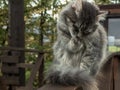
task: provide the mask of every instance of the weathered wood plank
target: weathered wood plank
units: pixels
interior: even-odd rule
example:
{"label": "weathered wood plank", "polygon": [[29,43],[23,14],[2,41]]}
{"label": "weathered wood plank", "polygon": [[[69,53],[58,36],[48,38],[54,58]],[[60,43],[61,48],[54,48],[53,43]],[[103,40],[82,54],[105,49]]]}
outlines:
{"label": "weathered wood plank", "polygon": [[17,64],[17,67],[20,68],[29,68],[29,69],[33,68],[34,65],[32,64],[22,63]]}
{"label": "weathered wood plank", "polygon": [[42,51],[35,49],[29,49],[17,47],[0,47],[0,50],[4,50],[17,51],[22,51],[27,52],[40,53],[50,53],[50,51]]}
{"label": "weathered wood plank", "polygon": [[[13,47],[21,48],[25,48],[25,37],[24,32],[25,34],[25,29],[24,14],[24,0],[8,0],[9,6],[9,29],[8,36],[9,34],[8,38],[9,36],[8,42],[8,46]],[[24,63],[25,61],[25,52],[21,51],[21,52],[17,50],[18,51],[15,51],[11,50],[11,54],[15,56],[18,55],[19,55],[19,61],[20,63]],[[20,84],[21,85],[25,85],[25,69],[21,68],[19,70],[19,74],[20,80],[19,78]]]}
{"label": "weathered wood plank", "polygon": [[0,76],[0,90],[7,90],[7,86],[5,84],[2,76]]}
{"label": "weathered wood plank", "polygon": [[75,90],[76,87],[72,86],[67,87],[63,86],[55,85],[57,86],[53,85],[44,85],[44,86],[36,90]]}
{"label": "weathered wood plank", "polygon": [[[43,85],[44,73],[43,75],[44,71],[44,58],[43,58],[41,62],[41,64],[39,68],[39,72],[38,76],[39,75],[38,79],[39,81],[39,85],[38,83],[39,87]],[[44,55],[45,54],[40,54],[39,52],[38,59],[39,61],[40,59],[40,57],[44,57]]]}
{"label": "weathered wood plank", "polygon": [[114,90],[120,90],[120,56],[118,57],[117,55],[114,59],[114,67],[113,65],[114,71]]}
{"label": "weathered wood plank", "polygon": [[20,84],[19,80],[19,76],[3,76],[4,80],[6,85],[19,85]]}
{"label": "weathered wood plank", "polygon": [[31,88],[33,88],[33,82],[35,78],[36,74],[39,69],[39,68],[42,63],[43,56],[42,54],[40,58],[39,56],[33,67],[31,71],[30,77],[26,85],[26,87],[30,88],[28,90],[33,90]]}
{"label": "weathered wood plank", "polygon": [[[20,87],[15,90],[34,90],[33,82],[35,78],[37,71],[38,73],[39,68],[42,63],[43,58],[43,54],[39,55],[39,56],[37,60],[33,66],[33,69],[32,67],[30,77],[25,87]],[[36,90],[36,89],[35,88],[35,90]]]}
{"label": "weathered wood plank", "polygon": [[0,56],[1,61],[4,63],[18,63],[19,61],[19,57],[17,56]]}
{"label": "weathered wood plank", "polygon": [[15,66],[13,66],[3,65],[1,69],[2,73],[8,74],[12,73],[10,74],[19,74],[19,68],[18,68]]}
{"label": "weathered wood plank", "polygon": [[112,67],[113,65],[112,58],[108,61],[107,61],[101,70],[101,72],[102,76],[101,74],[99,78],[98,76],[99,90],[113,90],[110,88],[113,88],[113,85],[111,84],[113,75],[112,72]]}

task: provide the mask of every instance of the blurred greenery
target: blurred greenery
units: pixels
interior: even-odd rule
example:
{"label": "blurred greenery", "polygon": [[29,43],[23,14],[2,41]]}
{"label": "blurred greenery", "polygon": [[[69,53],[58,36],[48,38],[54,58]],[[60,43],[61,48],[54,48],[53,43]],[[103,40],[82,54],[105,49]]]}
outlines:
{"label": "blurred greenery", "polygon": [[108,51],[113,52],[118,52],[119,51],[120,53],[120,47],[114,46],[109,46],[108,49]]}

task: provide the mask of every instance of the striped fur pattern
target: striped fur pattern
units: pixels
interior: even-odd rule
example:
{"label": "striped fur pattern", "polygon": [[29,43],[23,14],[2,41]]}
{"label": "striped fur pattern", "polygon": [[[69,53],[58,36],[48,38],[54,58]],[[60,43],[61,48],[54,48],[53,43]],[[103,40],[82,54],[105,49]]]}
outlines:
{"label": "striped fur pattern", "polygon": [[[61,11],[57,24],[57,30],[58,34],[57,35],[57,39],[53,47],[54,60],[52,65],[48,72],[46,79],[49,83],[63,85],[68,85],[66,86],[73,85],[77,85],[81,87],[82,85],[83,90],[98,90],[97,87],[96,80],[95,82],[94,78],[99,71],[99,69],[103,60],[104,60],[105,56],[107,41],[106,33],[102,25],[99,23],[101,14],[105,15],[104,14],[100,12],[99,8],[95,5],[88,2],[87,1],[75,0],[69,4]],[[91,89],[87,89],[90,88],[91,86]]]}

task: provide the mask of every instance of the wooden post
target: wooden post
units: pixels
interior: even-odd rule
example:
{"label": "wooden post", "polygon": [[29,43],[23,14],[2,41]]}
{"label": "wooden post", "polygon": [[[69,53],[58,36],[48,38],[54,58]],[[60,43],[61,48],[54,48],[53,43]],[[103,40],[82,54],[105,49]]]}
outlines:
{"label": "wooden post", "polygon": [[[43,74],[44,70],[44,58],[42,58],[41,64],[39,68],[39,78],[38,76],[39,80],[39,87],[43,85],[44,73]],[[39,53],[38,58],[43,57],[44,57],[44,53]]]}
{"label": "wooden post", "polygon": [[[25,26],[24,21],[24,0],[9,0],[9,31],[8,35],[9,35],[8,45],[11,47],[17,47],[24,48],[25,47],[25,43],[24,28],[24,24]],[[20,63],[24,63],[25,62],[25,58],[24,53],[25,52],[13,51],[12,50],[11,55],[19,56],[19,61]],[[20,85],[25,85],[25,69],[19,69]]]}
{"label": "wooden post", "polygon": [[113,76],[114,84],[114,89],[112,90],[119,90],[120,88],[120,63],[119,59],[120,61],[120,56],[116,56],[115,55],[114,59],[113,63],[114,61],[113,70],[113,74],[114,78]]}
{"label": "wooden post", "polygon": [[0,90],[7,90],[7,88],[2,77],[0,75]]}
{"label": "wooden post", "polygon": [[110,88],[114,87],[113,86],[112,82],[114,81],[112,81],[113,75],[112,68],[113,64],[112,59],[111,57],[110,60],[107,61],[101,69],[101,70],[100,74],[103,74],[101,75],[100,76],[100,78],[98,74],[98,78],[97,78],[99,82],[98,81],[99,86],[99,90],[114,90]]}
{"label": "wooden post", "polygon": [[[41,12],[41,16],[42,18],[40,20],[40,35],[39,40],[40,42],[39,43],[41,47],[42,47],[44,43],[43,38],[43,32],[44,28],[43,24],[45,23],[45,19],[44,15],[46,14],[46,10]],[[42,86],[42,82],[44,77],[43,73],[44,69],[44,59],[43,57],[42,63],[39,69],[39,86]],[[42,0],[41,2],[43,6],[45,4]],[[39,53],[39,55],[40,55],[40,54]],[[43,55],[44,55],[44,54],[43,53]]]}
{"label": "wooden post", "polygon": [[51,85],[47,84],[38,89],[36,90],[76,90],[74,89],[78,86],[65,86],[55,85]]}

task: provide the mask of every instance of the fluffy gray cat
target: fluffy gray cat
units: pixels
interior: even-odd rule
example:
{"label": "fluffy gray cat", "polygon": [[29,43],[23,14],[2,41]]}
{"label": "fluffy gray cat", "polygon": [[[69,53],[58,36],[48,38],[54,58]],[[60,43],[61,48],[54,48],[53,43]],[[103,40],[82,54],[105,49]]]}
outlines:
{"label": "fluffy gray cat", "polygon": [[48,82],[49,83],[53,84],[66,85],[77,85],[83,87],[81,88],[85,88],[82,90],[98,90],[97,86],[96,86],[94,78],[97,74],[98,73],[101,66],[101,64],[105,57],[107,41],[106,33],[104,29],[100,23],[98,22],[102,19],[101,18],[105,16],[105,13],[100,11],[98,7],[94,4],[92,4],[86,1],[79,0],[75,0],[67,5],[61,12],[57,24],[57,39],[53,47],[54,56],[54,60],[52,65],[48,72],[48,74],[46,78]]}

